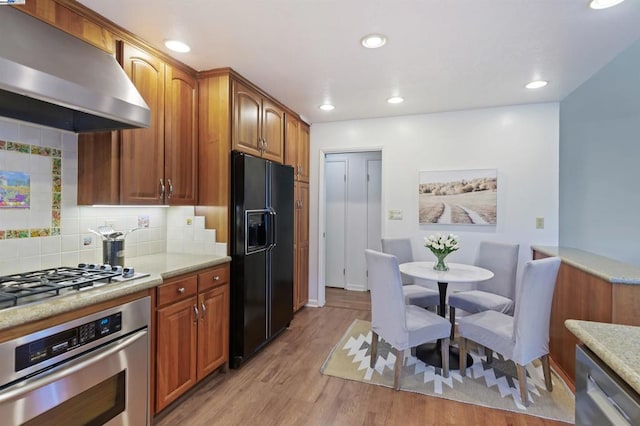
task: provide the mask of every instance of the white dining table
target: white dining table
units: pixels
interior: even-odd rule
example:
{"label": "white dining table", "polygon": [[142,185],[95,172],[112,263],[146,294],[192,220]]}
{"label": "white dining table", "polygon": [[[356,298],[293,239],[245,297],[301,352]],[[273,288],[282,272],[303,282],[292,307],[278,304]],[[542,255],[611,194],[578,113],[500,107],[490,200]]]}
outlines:
{"label": "white dining table", "polygon": [[[447,288],[449,283],[457,283],[480,282],[493,278],[494,274],[492,271],[472,265],[457,263],[448,263],[449,271],[438,271],[433,269],[435,262],[431,261],[417,261],[400,264],[399,268],[402,273],[413,277],[438,282],[439,298],[438,314],[444,318],[446,315],[446,302]],[[440,347],[440,340],[436,345],[430,344],[420,345],[416,350],[416,356],[425,363],[439,367],[442,366]],[[449,369],[459,369],[459,355],[456,348],[450,348],[450,352]],[[472,365],[472,358],[468,356],[467,361],[467,365]]]}

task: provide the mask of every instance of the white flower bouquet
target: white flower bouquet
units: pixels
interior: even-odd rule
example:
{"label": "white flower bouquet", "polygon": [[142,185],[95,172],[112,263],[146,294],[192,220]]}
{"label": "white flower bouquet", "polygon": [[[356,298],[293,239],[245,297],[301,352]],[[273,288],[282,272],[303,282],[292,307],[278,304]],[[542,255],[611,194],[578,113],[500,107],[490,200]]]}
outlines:
{"label": "white flower bouquet", "polygon": [[451,252],[458,250],[459,246],[457,235],[451,234],[446,235],[438,234],[425,237],[425,247],[429,248],[432,253],[437,257],[437,261],[434,266],[434,270],[445,271],[449,269],[444,260]]}

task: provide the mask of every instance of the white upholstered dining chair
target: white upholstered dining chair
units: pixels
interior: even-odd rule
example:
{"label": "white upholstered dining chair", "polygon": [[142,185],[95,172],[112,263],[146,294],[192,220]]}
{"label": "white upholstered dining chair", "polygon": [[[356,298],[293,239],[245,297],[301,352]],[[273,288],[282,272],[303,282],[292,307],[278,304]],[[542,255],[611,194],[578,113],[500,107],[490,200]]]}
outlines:
{"label": "white upholstered dining chair", "polygon": [[394,388],[399,390],[400,382],[400,375],[403,364],[405,350],[415,347],[421,344],[441,339],[441,353],[443,361],[442,376],[449,377],[449,342],[450,324],[447,320],[430,311],[411,305],[405,305],[402,290],[402,282],[397,260],[395,256],[371,250],[365,250],[368,272],[369,287],[371,295],[372,325],[372,334],[370,366],[374,368],[377,358],[378,337],[382,338],[394,348],[396,359],[394,369]]}
{"label": "white upholstered dining chair", "polygon": [[490,310],[463,317],[459,321],[460,347],[460,372],[464,377],[466,366],[466,356],[469,340],[482,345],[488,350],[487,361],[491,363],[491,351],[494,351],[513,361],[516,365],[522,403],[527,406],[529,402],[526,380],[526,365],[539,357],[542,363],[546,388],[551,393],[552,387],[548,355],[549,351],[549,328],[551,308],[556,281],[561,260],[556,257],[528,261],[525,265],[518,295],[514,316]]}
{"label": "white upholstered dining chair", "polygon": [[[418,285],[414,284],[414,278],[405,274],[401,274],[405,304],[410,305],[414,305],[425,308],[434,307],[439,305],[439,291],[431,289]],[[397,259],[399,264],[413,261],[413,255],[410,238],[394,238],[396,239],[382,238],[381,242],[383,252],[389,254],[394,255]]]}
{"label": "white upholstered dining chair", "polygon": [[478,248],[475,265],[492,271],[495,275],[492,279],[482,282],[479,289],[451,293],[448,298],[449,310],[449,316],[452,326],[451,339],[454,339],[455,325],[455,309],[461,309],[471,314],[491,310],[507,314],[513,315],[515,298],[519,245],[514,244],[486,241],[482,241]]}

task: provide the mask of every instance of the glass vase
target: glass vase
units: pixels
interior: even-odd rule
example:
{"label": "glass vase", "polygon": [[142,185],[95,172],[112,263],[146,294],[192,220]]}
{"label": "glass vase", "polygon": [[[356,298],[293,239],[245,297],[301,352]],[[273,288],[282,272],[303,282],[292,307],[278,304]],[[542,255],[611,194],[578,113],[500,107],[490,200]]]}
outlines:
{"label": "glass vase", "polygon": [[436,256],[437,260],[433,268],[434,270],[439,271],[447,271],[450,269],[445,261],[446,256],[447,257],[448,253],[434,253],[435,257]]}

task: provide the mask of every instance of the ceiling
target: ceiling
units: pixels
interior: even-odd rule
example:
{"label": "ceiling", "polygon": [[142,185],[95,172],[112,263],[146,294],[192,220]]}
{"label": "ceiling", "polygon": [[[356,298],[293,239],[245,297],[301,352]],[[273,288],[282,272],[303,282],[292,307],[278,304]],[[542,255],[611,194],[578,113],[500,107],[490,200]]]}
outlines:
{"label": "ceiling", "polygon": [[[591,10],[587,0],[167,0],[78,0],[83,4],[196,70],[231,67],[312,123],[458,110],[495,106],[560,101],[640,37],[640,1],[628,0],[611,9]],[[389,40],[381,49],[364,49],[359,40],[368,33],[384,33]],[[172,53],[163,46],[163,40],[181,39],[192,47],[189,53]],[[524,84],[535,79],[549,80],[549,86],[536,90],[525,89]],[[403,96],[405,103],[392,105],[385,100],[394,95]],[[317,107],[326,101],[337,106],[333,111],[322,111]]]}

